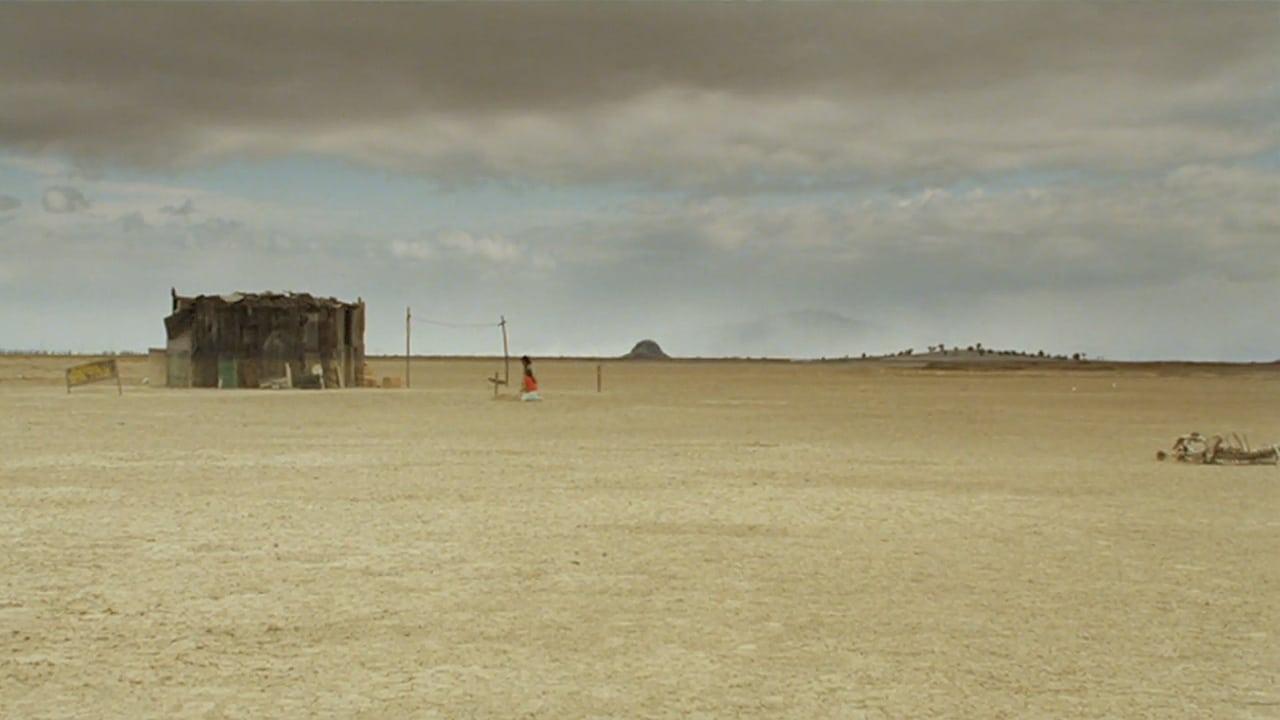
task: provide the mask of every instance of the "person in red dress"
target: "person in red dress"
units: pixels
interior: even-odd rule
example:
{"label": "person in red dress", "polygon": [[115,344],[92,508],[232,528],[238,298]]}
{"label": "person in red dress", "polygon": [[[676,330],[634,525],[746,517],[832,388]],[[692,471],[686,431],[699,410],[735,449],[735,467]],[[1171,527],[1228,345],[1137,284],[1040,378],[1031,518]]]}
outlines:
{"label": "person in red dress", "polygon": [[532,367],[532,362],[529,356],[525,355],[521,359],[523,367],[523,375],[521,400],[526,401],[533,401],[540,400],[539,388],[537,380]]}

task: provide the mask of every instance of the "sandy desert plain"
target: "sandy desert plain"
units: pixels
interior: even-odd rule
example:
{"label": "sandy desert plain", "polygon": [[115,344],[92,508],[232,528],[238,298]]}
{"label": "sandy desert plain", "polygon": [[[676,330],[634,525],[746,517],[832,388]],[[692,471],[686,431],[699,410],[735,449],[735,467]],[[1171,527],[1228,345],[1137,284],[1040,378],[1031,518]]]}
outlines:
{"label": "sandy desert plain", "polygon": [[[539,361],[545,402],[493,401],[485,381],[494,360],[417,360],[411,390],[263,391],[173,390],[141,385],[146,360],[124,360],[125,393],[103,384],[66,393],[60,379],[69,358],[7,358],[0,361],[0,717],[9,718],[693,718],[1280,718],[1280,467],[1180,467],[1154,461],[1154,453],[1187,430],[1247,432],[1254,443],[1280,442],[1280,368],[1137,367],[1124,369],[914,370],[873,363],[607,363],[604,393],[595,393],[595,362]],[[376,360],[376,375],[400,374],[398,361]]]}

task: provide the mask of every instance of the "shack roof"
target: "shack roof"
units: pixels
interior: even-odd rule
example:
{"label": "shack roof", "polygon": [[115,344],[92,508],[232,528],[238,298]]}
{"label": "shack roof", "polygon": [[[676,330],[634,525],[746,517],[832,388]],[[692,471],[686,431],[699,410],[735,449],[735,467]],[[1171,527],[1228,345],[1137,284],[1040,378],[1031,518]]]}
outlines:
{"label": "shack roof", "polygon": [[239,315],[241,311],[229,308],[242,308],[251,315],[256,311],[265,311],[302,317],[304,313],[345,309],[362,315],[364,302],[361,298],[354,303],[344,302],[331,297],[317,297],[307,293],[277,292],[252,293],[238,292],[220,295],[180,296],[171,288],[172,312],[164,319],[167,336],[171,341],[183,334],[192,326],[197,316],[219,315],[226,311]]}
{"label": "shack roof", "polygon": [[209,303],[214,304],[233,304],[248,303],[255,306],[309,308],[338,307],[353,307],[364,304],[361,298],[354,303],[342,301],[332,297],[317,297],[308,293],[274,292],[248,293],[238,291],[229,294],[213,295],[181,296],[173,292],[174,307],[197,305]]}

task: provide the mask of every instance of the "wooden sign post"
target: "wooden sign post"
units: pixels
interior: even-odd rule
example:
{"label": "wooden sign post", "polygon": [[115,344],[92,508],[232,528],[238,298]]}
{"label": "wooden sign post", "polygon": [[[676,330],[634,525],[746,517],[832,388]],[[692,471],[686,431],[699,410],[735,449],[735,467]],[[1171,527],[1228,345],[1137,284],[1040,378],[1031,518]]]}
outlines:
{"label": "wooden sign post", "polygon": [[66,370],[66,381],[68,395],[72,387],[114,378],[117,384],[118,394],[122,395],[122,385],[116,359],[106,359],[74,366]]}

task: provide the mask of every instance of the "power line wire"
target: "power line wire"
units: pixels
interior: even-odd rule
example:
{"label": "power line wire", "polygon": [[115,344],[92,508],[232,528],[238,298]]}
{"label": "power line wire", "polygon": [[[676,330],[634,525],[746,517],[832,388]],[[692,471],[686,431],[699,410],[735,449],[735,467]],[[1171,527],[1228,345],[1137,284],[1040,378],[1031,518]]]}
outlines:
{"label": "power line wire", "polygon": [[460,323],[419,318],[413,317],[411,322],[453,328],[481,328],[500,327],[502,323],[489,322],[487,323]]}

